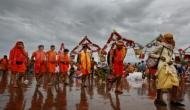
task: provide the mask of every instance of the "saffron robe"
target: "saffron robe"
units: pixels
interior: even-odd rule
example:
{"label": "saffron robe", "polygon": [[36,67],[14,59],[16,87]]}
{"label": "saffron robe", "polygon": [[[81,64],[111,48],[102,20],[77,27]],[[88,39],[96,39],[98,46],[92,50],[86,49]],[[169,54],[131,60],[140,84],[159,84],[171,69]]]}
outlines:
{"label": "saffron robe", "polygon": [[49,73],[55,73],[56,69],[57,62],[56,58],[57,54],[55,51],[50,51],[52,50],[48,51],[46,54],[47,58],[47,69]]}
{"label": "saffron robe", "polygon": [[3,58],[1,59],[0,60],[0,70],[7,71],[9,66],[9,60],[4,58]]}
{"label": "saffron robe", "polygon": [[91,56],[90,52],[87,52],[81,51],[79,55],[79,63],[80,69],[83,75],[87,75],[91,73]]}
{"label": "saffron robe", "polygon": [[11,49],[9,56],[10,64],[10,68],[13,74],[14,73],[18,73],[22,74],[20,73],[25,73],[27,69],[28,57],[28,56],[24,49],[21,49],[17,47],[18,43],[18,41],[13,49]]}
{"label": "saffron robe", "polygon": [[32,58],[35,58],[34,69],[35,74],[40,74],[45,73],[47,69],[46,66],[46,53],[43,51],[38,50],[36,51],[32,54]]}
{"label": "saffron robe", "polygon": [[68,72],[70,64],[70,58],[68,54],[60,53],[58,55],[58,59],[59,69],[60,73],[64,73]]}
{"label": "saffron robe", "polygon": [[112,69],[113,75],[118,76],[122,76],[124,72],[124,63],[123,62],[126,55],[126,51],[127,53],[126,48],[123,47],[121,50],[116,49],[112,52],[114,52],[112,57],[113,57],[112,65]]}

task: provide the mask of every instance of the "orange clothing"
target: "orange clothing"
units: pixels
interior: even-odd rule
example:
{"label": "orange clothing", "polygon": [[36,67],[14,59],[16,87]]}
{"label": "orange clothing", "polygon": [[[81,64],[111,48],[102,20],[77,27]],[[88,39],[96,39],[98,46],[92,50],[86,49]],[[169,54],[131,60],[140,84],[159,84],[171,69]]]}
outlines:
{"label": "orange clothing", "polygon": [[43,51],[37,50],[39,51],[35,51],[32,55],[32,58],[36,59],[35,60],[34,66],[34,70],[35,74],[40,74],[45,73],[47,68],[46,67],[46,53]]}
{"label": "orange clothing", "polygon": [[9,66],[9,62],[8,59],[3,58],[1,59],[0,60],[0,70],[7,71]]}
{"label": "orange clothing", "polygon": [[58,59],[59,69],[60,73],[63,73],[68,72],[70,63],[70,58],[68,54],[60,53],[59,52]]}
{"label": "orange clothing", "polygon": [[13,73],[25,73],[27,69],[28,57],[28,56],[24,49],[21,49],[17,47],[18,43],[18,41],[15,46],[10,52],[9,56],[10,64],[10,68]]}
{"label": "orange clothing", "polygon": [[79,62],[81,71],[83,75],[87,75],[90,74],[91,70],[91,54],[88,52],[81,51],[79,55]]}
{"label": "orange clothing", "polygon": [[124,71],[124,66],[123,62],[126,54],[126,50],[127,49],[123,48],[120,50],[116,49],[115,51],[114,49],[113,58],[113,63],[112,61],[113,65],[112,70],[114,75],[118,76],[122,76]]}
{"label": "orange clothing", "polygon": [[57,53],[54,51],[50,51],[52,50],[48,51],[46,54],[47,60],[47,69],[49,73],[55,73],[56,69],[57,62],[56,57]]}

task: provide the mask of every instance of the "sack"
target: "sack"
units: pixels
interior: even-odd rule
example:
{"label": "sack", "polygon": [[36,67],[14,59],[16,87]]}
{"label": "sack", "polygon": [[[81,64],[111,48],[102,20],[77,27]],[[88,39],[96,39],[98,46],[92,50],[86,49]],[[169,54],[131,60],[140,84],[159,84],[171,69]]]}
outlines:
{"label": "sack", "polygon": [[149,56],[146,62],[148,68],[156,68],[158,64],[158,58],[154,58]]}

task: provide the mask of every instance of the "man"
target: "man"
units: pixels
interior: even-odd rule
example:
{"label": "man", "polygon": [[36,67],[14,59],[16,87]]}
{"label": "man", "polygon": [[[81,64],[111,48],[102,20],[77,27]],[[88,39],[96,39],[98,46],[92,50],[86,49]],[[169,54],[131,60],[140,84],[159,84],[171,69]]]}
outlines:
{"label": "man", "polygon": [[124,64],[123,62],[127,52],[126,46],[125,48],[123,41],[118,41],[116,44],[116,50],[115,48],[112,52],[114,53],[111,53],[112,63],[112,67],[111,65],[112,70],[112,74],[114,75],[116,83],[116,87],[115,92],[121,94],[122,92],[122,88],[120,87],[121,85],[121,78],[124,72]]}
{"label": "man", "polygon": [[[156,85],[157,89],[157,97],[154,103],[158,105],[166,106],[166,104],[163,100],[162,95],[163,95],[162,90],[165,89],[172,89],[172,91],[176,91],[179,81],[177,77],[177,75],[175,75],[176,71],[175,69],[175,72],[173,67],[171,70],[171,66],[173,66],[173,63],[171,63],[173,54],[173,50],[175,46],[175,42],[173,38],[173,34],[169,33],[165,33],[162,39],[160,44],[159,44],[158,48],[155,49],[151,55],[151,56],[156,58],[158,59],[157,72],[156,71],[157,81]],[[173,97],[175,95],[172,94],[171,100],[170,104],[172,105],[179,106],[184,106],[184,105],[178,102],[177,103],[176,97]],[[170,79],[166,77],[168,77],[168,75],[173,76]],[[174,100],[173,98],[174,98],[176,99]],[[176,92],[175,94],[177,94]]]}
{"label": "man", "polygon": [[145,76],[146,65],[144,61],[141,61],[140,67],[140,69],[141,67],[140,72],[144,73],[142,75],[143,80],[144,78],[145,80],[146,74]]}
{"label": "man", "polygon": [[68,82],[68,73],[70,64],[70,60],[69,51],[68,49],[64,49],[64,52],[60,52],[58,55],[58,59],[59,71],[61,76],[61,80],[67,85],[68,84],[67,80]]}
{"label": "man", "polygon": [[18,41],[15,46],[11,49],[9,56],[10,64],[10,68],[12,73],[12,77],[11,80],[13,80],[13,87],[18,87],[16,75],[19,75],[19,81],[20,79],[22,83],[23,79],[23,77],[27,69],[28,61],[28,55],[24,48],[24,43],[22,41]]}
{"label": "man", "polygon": [[44,50],[44,45],[39,45],[38,48],[38,50],[34,52],[33,51],[32,58],[31,56],[32,61],[36,61],[34,63],[34,72],[36,77],[37,85],[38,86],[40,86],[40,82],[42,82],[43,75],[45,74],[47,68],[46,67],[46,54]]}
{"label": "man", "polygon": [[55,81],[55,77],[57,62],[57,58],[56,60],[57,52],[55,51],[55,47],[56,46],[52,45],[51,44],[50,49],[46,54],[47,60],[47,70],[49,74],[49,81],[48,85],[53,85],[51,84]]}
{"label": "man", "polygon": [[94,59],[94,57],[92,57],[91,62],[91,77],[93,81],[95,69],[95,66],[97,66],[97,63]]}
{"label": "man", "polygon": [[91,54],[88,50],[88,46],[86,45],[84,45],[81,52],[79,53],[78,60],[79,68],[82,73],[82,87],[86,87],[85,82],[86,82],[86,78],[91,72]]}
{"label": "man", "polygon": [[141,61],[141,72],[144,73],[146,69],[146,65],[144,61]]}
{"label": "man", "polygon": [[4,72],[3,73],[3,76],[5,76],[8,70],[9,65],[9,61],[7,57],[7,55],[3,55],[5,56],[1,59],[0,60],[0,71]]}

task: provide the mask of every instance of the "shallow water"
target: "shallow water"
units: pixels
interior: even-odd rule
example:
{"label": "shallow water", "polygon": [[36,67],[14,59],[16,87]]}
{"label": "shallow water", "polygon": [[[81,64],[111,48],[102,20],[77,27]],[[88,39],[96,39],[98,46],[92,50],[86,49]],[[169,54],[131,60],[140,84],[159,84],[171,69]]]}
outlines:
{"label": "shallow water", "polygon": [[[190,85],[186,84],[184,91],[184,100],[183,102],[186,106],[182,108],[171,107],[168,103],[168,107],[155,106],[153,102],[155,98],[155,89],[150,84],[145,81],[128,82],[125,78],[122,81],[123,91],[124,93],[120,95],[114,93],[114,87],[109,94],[107,93],[105,83],[102,83],[102,81],[94,80],[88,83],[86,88],[81,88],[80,85],[81,81],[73,78],[73,83],[67,86],[63,86],[63,83],[55,86],[48,86],[44,85],[37,88],[35,79],[32,75],[28,76],[29,84],[25,86],[18,88],[14,88],[8,84],[10,79],[8,75],[6,78],[1,78],[0,85],[0,110],[189,110],[190,106]],[[164,98],[167,103],[168,101],[168,95],[164,93]]]}

